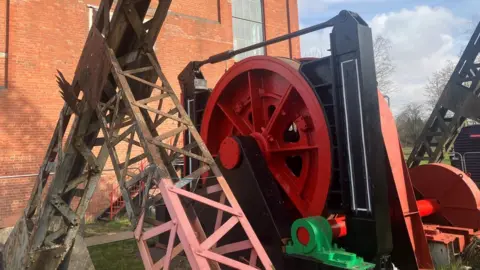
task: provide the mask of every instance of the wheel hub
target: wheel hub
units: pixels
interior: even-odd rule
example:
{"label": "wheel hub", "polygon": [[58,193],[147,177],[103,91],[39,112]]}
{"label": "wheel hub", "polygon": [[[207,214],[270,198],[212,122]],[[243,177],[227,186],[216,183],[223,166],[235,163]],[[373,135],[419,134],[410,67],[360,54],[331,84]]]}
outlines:
{"label": "wheel hub", "polygon": [[[261,133],[255,132],[249,135],[254,138],[256,141],[264,157],[267,161],[267,163],[270,158],[269,151],[268,152],[269,147],[267,138],[264,137]],[[272,137],[269,138],[272,139]]]}
{"label": "wheel hub", "polygon": [[240,163],[241,159],[241,152],[240,147],[233,137],[228,137],[223,140],[223,141],[220,147],[219,152],[219,157],[222,164],[226,169],[232,169],[234,168]]}

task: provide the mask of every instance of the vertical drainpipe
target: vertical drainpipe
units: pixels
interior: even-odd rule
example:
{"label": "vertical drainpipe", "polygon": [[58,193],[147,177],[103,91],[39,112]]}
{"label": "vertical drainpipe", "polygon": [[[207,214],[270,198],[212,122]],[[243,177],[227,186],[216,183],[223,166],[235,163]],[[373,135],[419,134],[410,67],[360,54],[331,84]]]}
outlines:
{"label": "vertical drainpipe", "polygon": [[[291,32],[291,26],[290,9],[290,0],[286,0],[286,7],[287,17],[287,21],[288,27],[287,25],[288,34],[292,33]],[[289,45],[289,58],[292,59],[293,59],[292,39],[290,38],[288,39]]]}
{"label": "vertical drainpipe", "polygon": [[[9,32],[10,16],[9,12],[10,6],[10,0],[6,0],[6,4],[5,23],[5,52],[3,52],[5,55],[5,63],[4,72],[5,74],[4,79],[3,86],[6,90],[8,87],[8,60],[9,54],[8,56],[9,46]],[[2,86],[1,83],[0,86]]]}
{"label": "vertical drainpipe", "polygon": [[[265,12],[265,0],[261,0],[262,19],[263,37],[263,41],[267,40],[266,39],[266,29]],[[267,46],[265,46],[264,49],[264,54],[267,55]]]}

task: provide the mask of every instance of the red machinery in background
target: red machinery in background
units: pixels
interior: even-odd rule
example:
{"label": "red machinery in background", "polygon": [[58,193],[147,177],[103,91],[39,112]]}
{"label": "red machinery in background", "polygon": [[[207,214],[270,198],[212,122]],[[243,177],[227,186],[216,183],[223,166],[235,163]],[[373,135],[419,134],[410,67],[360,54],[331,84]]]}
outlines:
{"label": "red machinery in background", "polygon": [[[236,51],[227,51],[200,62],[191,62],[179,76],[185,105],[195,124],[200,128],[203,139],[216,160],[270,257],[276,269],[311,268],[318,263],[353,269],[350,264],[339,265],[338,257],[345,256],[344,251],[354,253],[375,264],[378,269],[391,269],[393,263],[401,269],[429,269],[452,261],[453,257],[462,251],[480,227],[480,191],[466,174],[448,165],[430,164],[408,169],[404,159],[393,117],[382,95],[377,91],[371,32],[366,23],[356,14],[343,10],[339,15],[325,23]],[[334,27],[330,39],[331,56],[318,59],[302,59],[298,60],[260,56],[248,58],[232,66],[219,81],[213,90],[207,88],[200,67],[206,64],[220,62],[243,52],[291,38],[326,27]],[[319,239],[312,229],[319,223],[311,218],[319,216],[328,219],[332,231],[326,239],[333,237],[340,250],[329,246],[330,255],[309,249],[315,239]],[[458,66],[474,65],[473,52],[480,53],[480,28],[479,24]],[[286,244],[285,238],[292,238],[303,252],[285,256],[292,244]],[[197,168],[195,161],[186,159],[185,175]],[[202,223],[216,222],[214,217],[204,214]],[[302,218],[306,223],[295,230],[290,227]],[[208,176],[196,188],[209,187]],[[478,69],[472,74],[453,73],[453,77],[472,76]],[[477,79],[471,86],[475,91],[479,87]],[[451,98],[455,99],[455,90],[448,90]],[[351,263],[359,258],[348,255]],[[189,135],[187,131],[184,142],[189,143]]]}

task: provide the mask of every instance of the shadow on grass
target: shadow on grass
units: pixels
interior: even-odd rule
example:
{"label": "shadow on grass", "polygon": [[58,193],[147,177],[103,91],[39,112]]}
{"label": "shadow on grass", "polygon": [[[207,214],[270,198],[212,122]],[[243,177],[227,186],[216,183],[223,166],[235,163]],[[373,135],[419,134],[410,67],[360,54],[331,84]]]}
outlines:
{"label": "shadow on grass", "polygon": [[109,269],[116,270],[143,270],[144,268],[143,264],[141,260],[138,256],[138,249],[135,240],[126,240],[123,241],[107,244],[97,246],[93,246],[88,248],[92,261],[96,269],[109,270]]}
{"label": "shadow on grass", "polygon": [[99,221],[91,223],[86,224],[84,234],[85,237],[89,237],[107,234],[109,233],[113,233],[127,231],[131,231],[132,229],[130,223],[130,221],[125,217],[121,217],[113,220],[109,222],[101,222]]}
{"label": "shadow on grass", "polygon": [[[92,261],[96,269],[107,270],[129,270],[144,269],[143,263],[140,256],[136,242],[134,239],[130,239],[101,245],[92,246],[88,248]],[[88,237],[96,236],[126,231],[131,231],[130,222],[126,217],[120,217],[109,222],[102,222],[98,221],[93,223],[86,224],[84,235]],[[155,237],[147,240],[147,245],[149,246],[152,259],[156,262],[165,255],[165,250],[162,248],[154,248],[158,239]],[[183,270],[190,269],[188,262],[183,253],[174,258],[171,262],[170,269],[173,270]]]}

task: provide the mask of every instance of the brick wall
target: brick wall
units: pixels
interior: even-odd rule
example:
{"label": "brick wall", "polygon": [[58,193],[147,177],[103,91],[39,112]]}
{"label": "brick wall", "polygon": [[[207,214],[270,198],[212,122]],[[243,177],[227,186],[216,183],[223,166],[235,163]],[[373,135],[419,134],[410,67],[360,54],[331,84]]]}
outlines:
{"label": "brick wall", "polygon": [[[99,0],[60,0],[56,1],[34,0],[10,0],[8,79],[8,89],[0,92],[0,227],[11,226],[19,216],[30,195],[34,177],[24,178],[1,179],[2,176],[33,174],[37,173],[52,135],[62,103],[55,80],[56,69],[61,70],[70,81],[88,33],[89,15],[87,4],[98,5]],[[155,46],[157,56],[168,79],[176,91],[180,91],[176,77],[189,61],[203,59],[213,54],[232,48],[231,0],[174,0],[168,17]],[[287,33],[286,1],[280,0],[265,0],[266,33],[267,39]],[[115,180],[112,173],[107,173],[100,182],[89,209],[89,217],[93,216],[108,205],[108,194]],[[234,63],[230,61],[226,63],[206,66],[202,69],[212,88],[224,71]],[[288,42],[267,48],[268,55],[289,56]],[[296,9],[296,0],[290,0],[292,32],[298,28],[298,17]],[[7,0],[0,0],[0,53],[5,34],[2,35],[2,13]],[[297,58],[300,54],[298,40],[293,40],[293,56]],[[1,79],[1,62],[0,58],[0,81]],[[107,170],[112,165],[107,164]]]}
{"label": "brick wall", "polygon": [[170,6],[171,11],[186,15],[202,18],[209,20],[215,21],[219,21],[220,12],[219,5],[221,5],[220,1],[221,3],[226,1],[212,0],[195,0],[183,1],[185,0],[176,1],[174,0]]}
{"label": "brick wall", "polygon": [[[57,69],[62,70],[70,80],[82,49],[88,28],[88,11],[86,5],[79,1],[10,0],[10,11],[9,22],[8,89],[0,91],[0,147],[2,151],[0,155],[0,175],[20,175],[37,173],[52,135],[58,115],[63,103],[58,92],[54,76]],[[24,207],[31,192],[34,177],[17,179],[0,179],[1,188],[0,201],[0,227],[12,225]]]}
{"label": "brick wall", "polygon": [[[33,175],[28,177],[24,177],[0,181],[0,228],[14,225],[29,199],[31,192],[31,188],[34,184],[35,178]],[[97,215],[110,206],[110,194],[112,191],[115,196],[119,195],[118,186],[114,173],[110,171],[104,173],[91,200],[86,216],[86,221],[91,221],[95,219]]]}
{"label": "brick wall", "polygon": [[[297,0],[274,0],[275,1],[264,1],[264,6],[266,35],[266,39],[271,39],[288,33],[287,6],[287,1],[289,2],[290,16],[290,27],[291,33],[299,29]],[[273,56],[289,56],[289,41],[285,41],[280,43],[274,44],[267,47],[267,54]],[[299,38],[294,38],[292,41],[292,58],[300,58],[300,47]]]}
{"label": "brick wall", "polygon": [[[4,90],[4,89],[6,86],[6,59],[4,56],[0,55],[0,91]],[[1,52],[0,54],[2,54]]]}

